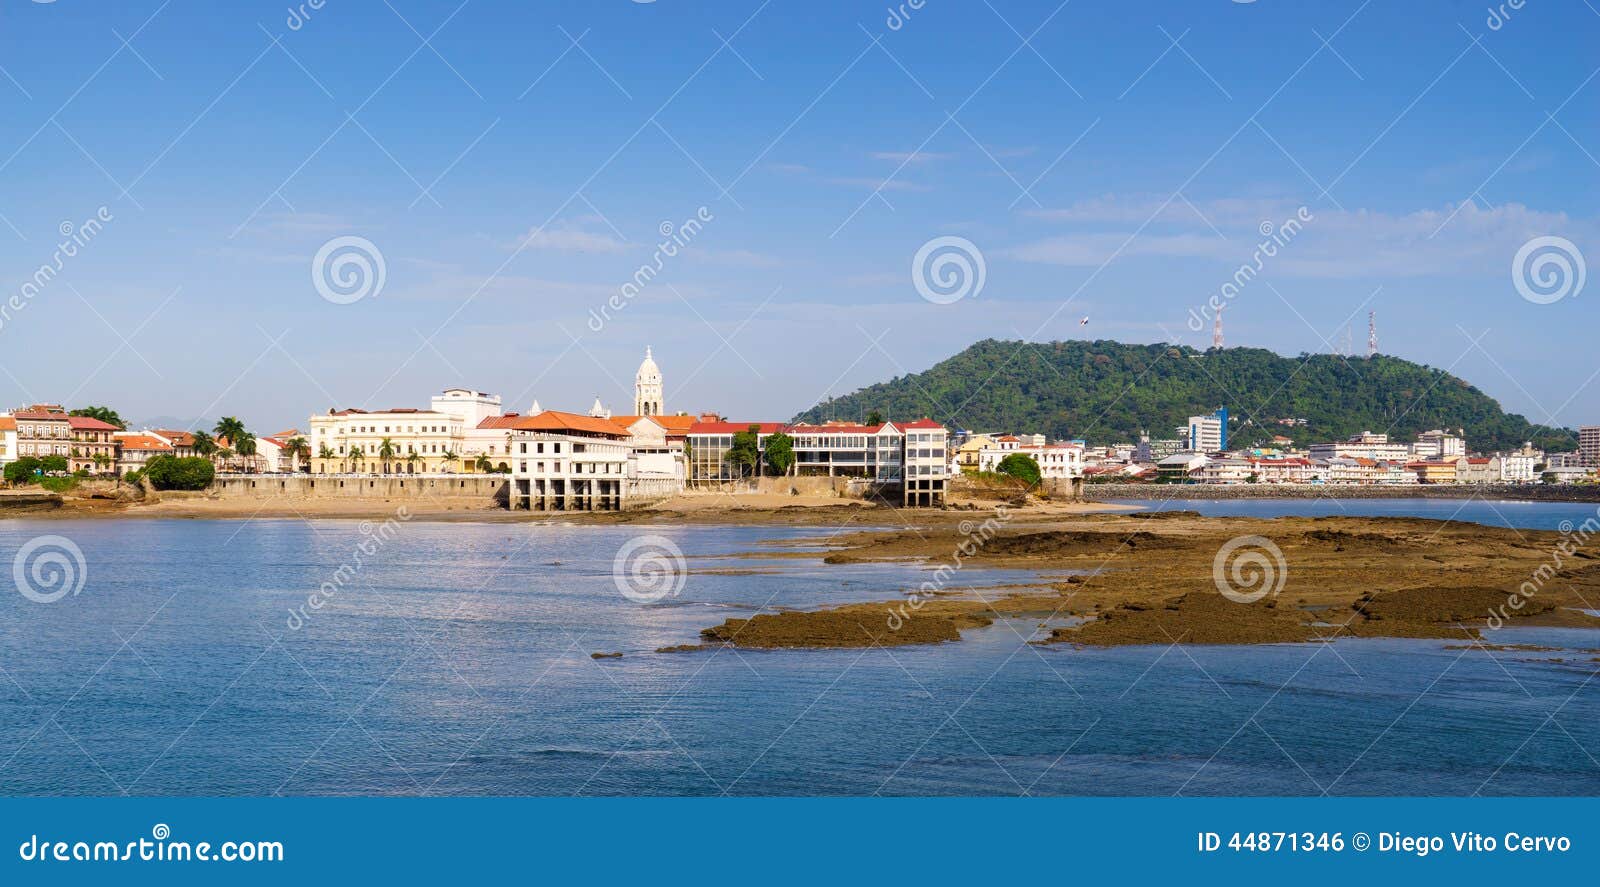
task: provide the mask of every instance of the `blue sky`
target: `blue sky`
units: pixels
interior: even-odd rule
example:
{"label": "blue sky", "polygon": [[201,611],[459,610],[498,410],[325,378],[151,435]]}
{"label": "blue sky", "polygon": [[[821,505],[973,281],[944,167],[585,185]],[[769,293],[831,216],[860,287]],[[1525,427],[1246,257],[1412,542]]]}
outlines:
{"label": "blue sky", "polygon": [[[980,338],[1210,342],[1186,320],[1252,258],[1263,222],[1279,225],[1304,207],[1309,221],[1227,304],[1227,342],[1294,354],[1364,346],[1366,311],[1377,310],[1382,351],[1455,371],[1536,422],[1600,423],[1595,281],[1545,305],[1518,294],[1512,259],[1534,237],[1563,237],[1579,255],[1600,256],[1600,4],[1531,1],[1491,27],[1482,2],[926,2],[891,26],[886,3],[327,1],[292,24],[285,2],[8,0],[0,8],[0,256],[10,299],[55,252],[63,223],[78,226],[104,208],[111,221],[0,323],[0,402],[110,403],[132,421],[240,415],[257,431],[279,430],[331,406],[418,405],[447,385],[501,392],[509,408],[630,406],[632,373],[648,344],[665,372],[668,408],[783,419],[826,396],[927,367]],[[314,258],[331,239],[365,238],[383,257],[382,289],[346,305],[322,297],[312,278]],[[983,256],[983,287],[948,305],[919,296],[912,260],[926,242],[963,237]],[[652,260],[662,227],[699,216],[710,220],[603,324],[590,319]]]}

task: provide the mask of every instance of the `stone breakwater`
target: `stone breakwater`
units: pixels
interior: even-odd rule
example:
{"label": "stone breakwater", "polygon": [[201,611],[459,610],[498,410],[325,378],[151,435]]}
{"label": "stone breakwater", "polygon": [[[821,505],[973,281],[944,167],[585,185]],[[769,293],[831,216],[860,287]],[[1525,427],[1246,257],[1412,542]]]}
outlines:
{"label": "stone breakwater", "polygon": [[1312,485],[1256,484],[1215,485],[1199,484],[1085,484],[1082,490],[1082,498],[1092,501],[1143,499],[1202,500],[1237,499],[1413,499],[1417,498],[1511,500],[1569,502],[1600,502],[1600,485],[1501,485],[1479,484],[1386,486],[1372,485]]}

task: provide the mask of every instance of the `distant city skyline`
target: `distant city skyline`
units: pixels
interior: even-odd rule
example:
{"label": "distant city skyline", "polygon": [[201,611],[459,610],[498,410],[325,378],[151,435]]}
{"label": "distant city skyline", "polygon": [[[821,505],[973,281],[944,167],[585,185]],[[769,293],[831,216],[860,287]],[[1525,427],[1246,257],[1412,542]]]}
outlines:
{"label": "distant city skyline", "polygon": [[508,409],[629,407],[639,355],[652,346],[667,409],[779,420],[869,384],[923,370],[980,339],[1106,339],[1208,346],[1213,304],[1226,306],[1226,342],[1293,354],[1365,349],[1368,312],[1376,310],[1380,352],[1449,370],[1534,422],[1573,427],[1600,422],[1595,292],[1582,261],[1600,258],[1599,12],[1588,4],[1530,5],[1492,23],[1484,7],[1454,3],[1153,3],[1133,8],[1054,3],[928,4],[890,22],[888,7],[740,2],[568,5],[423,0],[308,10],[137,1],[110,7],[58,3],[9,6],[0,40],[0,103],[12,125],[1,138],[0,405],[106,403],[131,422],[169,425],[236,414],[261,433],[299,426],[327,408],[417,406],[453,385],[498,393]]}

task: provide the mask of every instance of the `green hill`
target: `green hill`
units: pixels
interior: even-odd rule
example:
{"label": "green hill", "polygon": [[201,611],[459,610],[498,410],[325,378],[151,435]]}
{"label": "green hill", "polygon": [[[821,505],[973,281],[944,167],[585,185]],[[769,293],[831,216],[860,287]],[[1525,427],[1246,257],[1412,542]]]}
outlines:
{"label": "green hill", "polygon": [[[1496,401],[1463,380],[1438,369],[1387,356],[1345,358],[1327,353],[1287,358],[1263,349],[1232,348],[1203,351],[1168,344],[1134,345],[1111,341],[1035,343],[984,340],[922,372],[896,378],[818,405],[796,417],[797,422],[865,418],[874,412],[893,418],[931,416],[955,428],[1045,433],[1053,439],[1084,438],[1094,445],[1136,441],[1142,429],[1153,438],[1169,437],[1192,416],[1226,405],[1231,413],[1230,445],[1247,445],[1282,433],[1300,444],[1337,439],[1365,430],[1388,433],[1407,442],[1422,430],[1464,428],[1470,448],[1483,451],[1512,449],[1529,440],[1550,450],[1574,450],[1577,436],[1569,429],[1535,426],[1519,415],[1505,413]],[[1282,427],[1277,419],[1306,419],[1305,427]]]}

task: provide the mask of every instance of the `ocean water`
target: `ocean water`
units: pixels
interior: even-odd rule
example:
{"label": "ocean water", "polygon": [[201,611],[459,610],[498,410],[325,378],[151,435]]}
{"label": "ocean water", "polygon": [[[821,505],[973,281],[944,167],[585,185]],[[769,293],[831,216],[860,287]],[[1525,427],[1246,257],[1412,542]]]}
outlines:
{"label": "ocean water", "polygon": [[[696,642],[699,629],[762,607],[808,607],[875,599],[891,602],[929,577],[928,567],[729,557],[817,531],[758,527],[589,527],[407,522],[376,547],[370,526],[352,521],[0,521],[0,564],[42,535],[62,536],[83,553],[80,591],[45,604],[3,587],[0,611],[0,795],[721,795],[1007,795],[1600,794],[1600,682],[1592,683],[1596,653],[1489,652],[1430,641],[1345,639],[1329,645],[1083,649],[1031,646],[1040,623],[1020,619],[969,632],[960,644],[891,649],[653,653],[657,647]],[[620,595],[612,570],[618,552],[647,532],[670,538],[691,570],[674,595],[643,604]],[[1600,647],[1600,631],[1505,629],[1495,640],[1580,650]],[[976,587],[1019,581],[1026,573],[965,568],[955,581]],[[304,608],[309,593],[343,576],[321,609]]]}
{"label": "ocean water", "polygon": [[1229,517],[1336,517],[1341,516],[1416,517],[1467,522],[1507,528],[1553,530],[1582,525],[1585,520],[1600,517],[1600,504],[1575,502],[1539,502],[1486,499],[1220,499],[1214,500],[1160,499],[1116,500],[1114,504],[1135,505],[1145,509],[1163,511],[1188,510],[1208,516]]}

